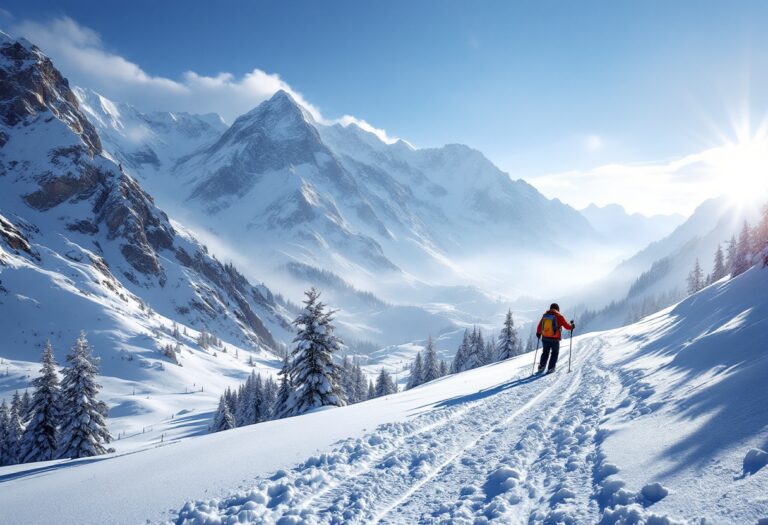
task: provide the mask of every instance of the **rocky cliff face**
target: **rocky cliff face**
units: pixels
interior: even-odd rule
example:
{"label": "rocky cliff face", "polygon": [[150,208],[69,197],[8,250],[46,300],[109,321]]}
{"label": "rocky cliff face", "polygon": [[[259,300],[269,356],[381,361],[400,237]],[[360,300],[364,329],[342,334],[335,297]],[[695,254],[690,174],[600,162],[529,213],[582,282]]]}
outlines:
{"label": "rocky cliff face", "polygon": [[[5,216],[0,223],[0,241],[16,253],[31,258],[36,251],[66,255],[76,250],[99,262],[99,273],[109,273],[109,281],[125,289],[125,297],[132,296],[169,318],[193,326],[214,328],[220,337],[251,345],[277,346],[274,331],[282,338],[289,327],[266,287],[254,287],[232,266],[223,265],[190,235],[178,232],[137,181],[124,173],[122,168],[103,155],[99,135],[80,109],[78,101],[67,81],[40,50],[28,42],[3,35],[0,46],[0,211]],[[26,224],[25,233],[13,224]]]}

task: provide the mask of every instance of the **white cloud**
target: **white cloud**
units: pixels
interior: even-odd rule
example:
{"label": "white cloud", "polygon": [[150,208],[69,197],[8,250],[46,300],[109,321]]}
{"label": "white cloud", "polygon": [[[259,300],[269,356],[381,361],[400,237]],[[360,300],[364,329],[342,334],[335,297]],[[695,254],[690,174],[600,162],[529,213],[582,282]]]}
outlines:
{"label": "white cloud", "polygon": [[384,129],[376,128],[368,123],[367,121],[348,115],[344,115],[343,117],[331,121],[327,121],[324,123],[338,123],[345,127],[349,126],[350,124],[354,124],[362,129],[375,135],[382,141],[388,144],[392,144],[401,139],[389,136]]}
{"label": "white cloud", "polygon": [[533,178],[528,181],[550,198],[555,197],[579,209],[593,203],[600,205],[615,203],[624,206],[628,211],[646,214],[667,213],[678,213],[689,214],[699,204],[709,198],[725,195],[742,202],[762,197],[768,189],[768,181],[764,174],[768,171],[768,137],[757,136],[750,139],[709,149],[669,161],[634,165],[610,164],[587,170],[577,170],[551,174]]}
{"label": "white cloud", "polygon": [[227,72],[207,75],[192,71],[185,72],[179,80],[150,74],[139,65],[109,50],[99,34],[68,17],[64,16],[43,22],[25,20],[12,25],[11,33],[28,39],[48,54],[71,83],[91,88],[114,100],[132,104],[143,110],[187,111],[197,113],[216,112],[230,122],[270,97],[278,90],[285,90],[320,123],[340,122],[344,125],[354,122],[362,128],[375,134],[383,141],[391,143],[396,140],[363,120],[348,116],[337,119],[325,119],[317,108],[277,75],[254,69],[240,77]]}

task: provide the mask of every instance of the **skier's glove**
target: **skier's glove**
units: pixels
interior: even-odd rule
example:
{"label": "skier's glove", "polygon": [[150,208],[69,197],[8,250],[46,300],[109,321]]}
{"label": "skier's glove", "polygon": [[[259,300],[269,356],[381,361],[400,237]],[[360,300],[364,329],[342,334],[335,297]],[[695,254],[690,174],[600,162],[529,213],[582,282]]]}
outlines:
{"label": "skier's glove", "polygon": [[540,340],[541,339],[541,335],[539,334],[536,335],[537,340]]}
{"label": "skier's glove", "polygon": [[571,331],[573,331],[576,327],[575,322],[576,321],[572,320],[570,322],[571,327]]}

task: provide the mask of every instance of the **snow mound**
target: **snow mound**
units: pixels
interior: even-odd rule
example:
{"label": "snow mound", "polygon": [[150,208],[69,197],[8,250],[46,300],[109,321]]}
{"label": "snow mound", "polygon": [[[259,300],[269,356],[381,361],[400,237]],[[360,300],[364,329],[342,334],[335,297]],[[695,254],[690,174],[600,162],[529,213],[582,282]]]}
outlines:
{"label": "snow mound", "polygon": [[754,474],[768,464],[768,453],[759,449],[753,448],[748,451],[743,460],[743,470],[744,474]]}

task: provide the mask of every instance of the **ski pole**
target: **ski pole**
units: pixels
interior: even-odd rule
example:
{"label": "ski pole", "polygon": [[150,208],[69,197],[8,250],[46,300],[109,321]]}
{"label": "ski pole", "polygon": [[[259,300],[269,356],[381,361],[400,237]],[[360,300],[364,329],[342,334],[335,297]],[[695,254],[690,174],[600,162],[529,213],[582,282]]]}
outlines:
{"label": "ski pole", "polygon": [[568,369],[568,373],[572,372],[571,371],[572,346],[573,330],[573,328],[570,332],[569,345],[569,354]]}
{"label": "ski pole", "polygon": [[532,375],[535,373],[536,359],[538,348],[540,340],[541,339],[537,338],[537,341],[534,354],[534,358],[532,370]]}

